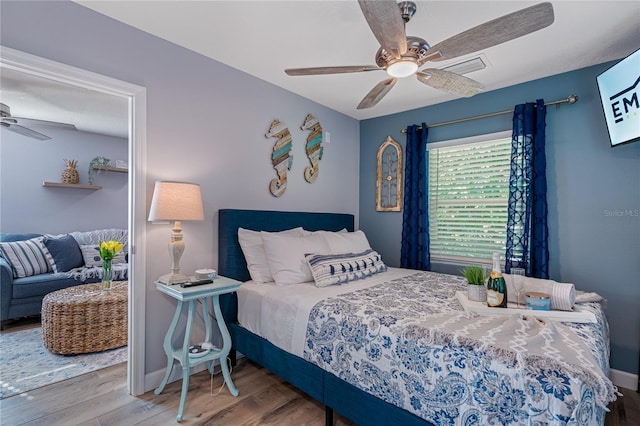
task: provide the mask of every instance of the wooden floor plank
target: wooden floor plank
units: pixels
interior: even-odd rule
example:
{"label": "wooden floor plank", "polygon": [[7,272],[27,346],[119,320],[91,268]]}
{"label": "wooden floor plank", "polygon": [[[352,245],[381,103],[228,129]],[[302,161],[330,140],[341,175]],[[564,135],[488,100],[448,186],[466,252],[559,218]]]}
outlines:
{"label": "wooden floor plank", "polygon": [[317,414],[320,414],[310,402],[302,395],[295,391],[287,402],[271,411],[265,411],[256,424],[256,425],[273,426],[282,424],[282,419],[286,419],[288,424],[295,425],[312,424],[321,420],[324,416],[317,417]]}
{"label": "wooden floor plank", "polygon": [[115,366],[109,367],[111,374],[92,372],[53,384],[42,387],[29,392],[27,397],[13,396],[0,401],[0,408],[3,424],[25,424],[30,421],[34,421],[41,418],[54,415],[59,411],[68,409],[72,405],[88,404],[91,400],[102,397],[113,392],[126,392],[126,363]]}
{"label": "wooden floor plank", "polygon": [[125,426],[139,423],[149,418],[166,411],[173,413],[177,409],[177,405],[171,407],[170,403],[180,398],[180,390],[166,390],[162,394],[157,396],[152,393],[153,397],[149,397],[149,393],[137,398],[129,398],[129,402],[97,417],[97,423],[103,425],[121,425]]}
{"label": "wooden floor plank", "polygon": [[102,414],[116,409],[127,403],[131,399],[125,386],[95,397],[77,403],[69,402],[67,406],[52,413],[38,418],[22,424],[26,425],[66,426],[92,421]]}
{"label": "wooden floor plank", "polygon": [[[273,392],[278,389],[279,383],[276,377],[262,369],[258,373],[249,363],[241,362],[232,374],[233,381],[240,392],[238,397],[233,397],[225,386],[220,392],[223,381],[220,375],[214,377],[212,385],[210,375],[205,371],[191,377],[183,418],[181,425],[202,424],[207,424],[211,417],[215,417],[216,424],[220,424],[219,417],[227,417],[236,412],[234,407],[246,400],[251,399],[263,392]],[[163,394],[168,391],[172,391],[176,393],[175,397],[163,404],[166,409],[153,416],[141,421],[139,425],[151,425],[164,424],[170,420],[175,421],[180,397],[181,381],[177,381],[168,385]],[[157,403],[157,399],[153,398],[154,403]]]}
{"label": "wooden floor plank", "polygon": [[205,407],[201,407],[197,416],[198,420],[198,424],[215,424],[244,425],[257,424],[261,413],[272,411],[287,403],[290,398],[290,395],[277,386],[270,386],[257,393],[253,393],[243,397],[239,397],[235,403],[222,409],[213,412]]}

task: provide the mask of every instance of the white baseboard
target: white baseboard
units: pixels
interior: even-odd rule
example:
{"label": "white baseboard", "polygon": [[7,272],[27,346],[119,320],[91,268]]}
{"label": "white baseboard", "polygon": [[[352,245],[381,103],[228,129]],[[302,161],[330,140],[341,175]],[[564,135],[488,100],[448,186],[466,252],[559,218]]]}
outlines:
{"label": "white baseboard", "polygon": [[625,388],[630,389],[634,391],[638,391],[638,375],[614,369],[610,369],[609,377],[616,386]]}

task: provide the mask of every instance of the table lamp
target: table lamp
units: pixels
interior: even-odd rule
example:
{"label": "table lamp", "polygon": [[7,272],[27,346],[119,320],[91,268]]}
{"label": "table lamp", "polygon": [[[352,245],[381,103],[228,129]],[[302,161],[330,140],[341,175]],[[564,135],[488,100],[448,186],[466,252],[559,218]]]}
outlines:
{"label": "table lamp", "polygon": [[200,186],[195,183],[167,181],[156,181],[148,221],[175,221],[169,244],[169,253],[172,260],[171,273],[161,276],[158,281],[168,285],[183,283],[189,281],[189,277],[180,273],[179,262],[185,248],[181,226],[181,221],[192,220],[204,220],[203,206]]}

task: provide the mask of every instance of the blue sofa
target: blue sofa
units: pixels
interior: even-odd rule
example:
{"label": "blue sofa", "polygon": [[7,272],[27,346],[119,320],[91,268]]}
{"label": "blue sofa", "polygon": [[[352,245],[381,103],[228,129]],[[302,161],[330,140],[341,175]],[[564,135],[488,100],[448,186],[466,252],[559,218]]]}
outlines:
{"label": "blue sofa", "polygon": [[[95,250],[95,255],[88,258],[85,252],[90,245],[97,247],[100,241],[105,241],[112,238],[125,244],[123,251],[124,264],[114,265],[114,279],[127,279],[128,266],[126,253],[127,230],[112,229],[83,232],[76,232],[55,236],[31,233],[17,234],[0,234],[0,320],[3,326],[6,321],[40,314],[43,298],[48,293],[73,286],[102,281],[102,268],[97,266],[100,259]],[[19,241],[43,242],[42,252],[49,266],[43,265],[25,274],[24,269],[31,269],[27,266],[17,269],[6,252],[17,245],[4,244]]]}

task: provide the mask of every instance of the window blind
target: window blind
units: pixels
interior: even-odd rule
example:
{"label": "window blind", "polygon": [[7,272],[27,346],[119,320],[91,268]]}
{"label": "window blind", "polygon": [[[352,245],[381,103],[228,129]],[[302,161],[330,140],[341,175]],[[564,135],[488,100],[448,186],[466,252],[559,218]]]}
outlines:
{"label": "window blind", "polygon": [[429,200],[430,246],[431,257],[435,259],[468,262],[491,258],[493,252],[504,253],[505,249],[511,146],[510,138],[503,138],[455,146],[447,146],[439,148],[429,148]]}

